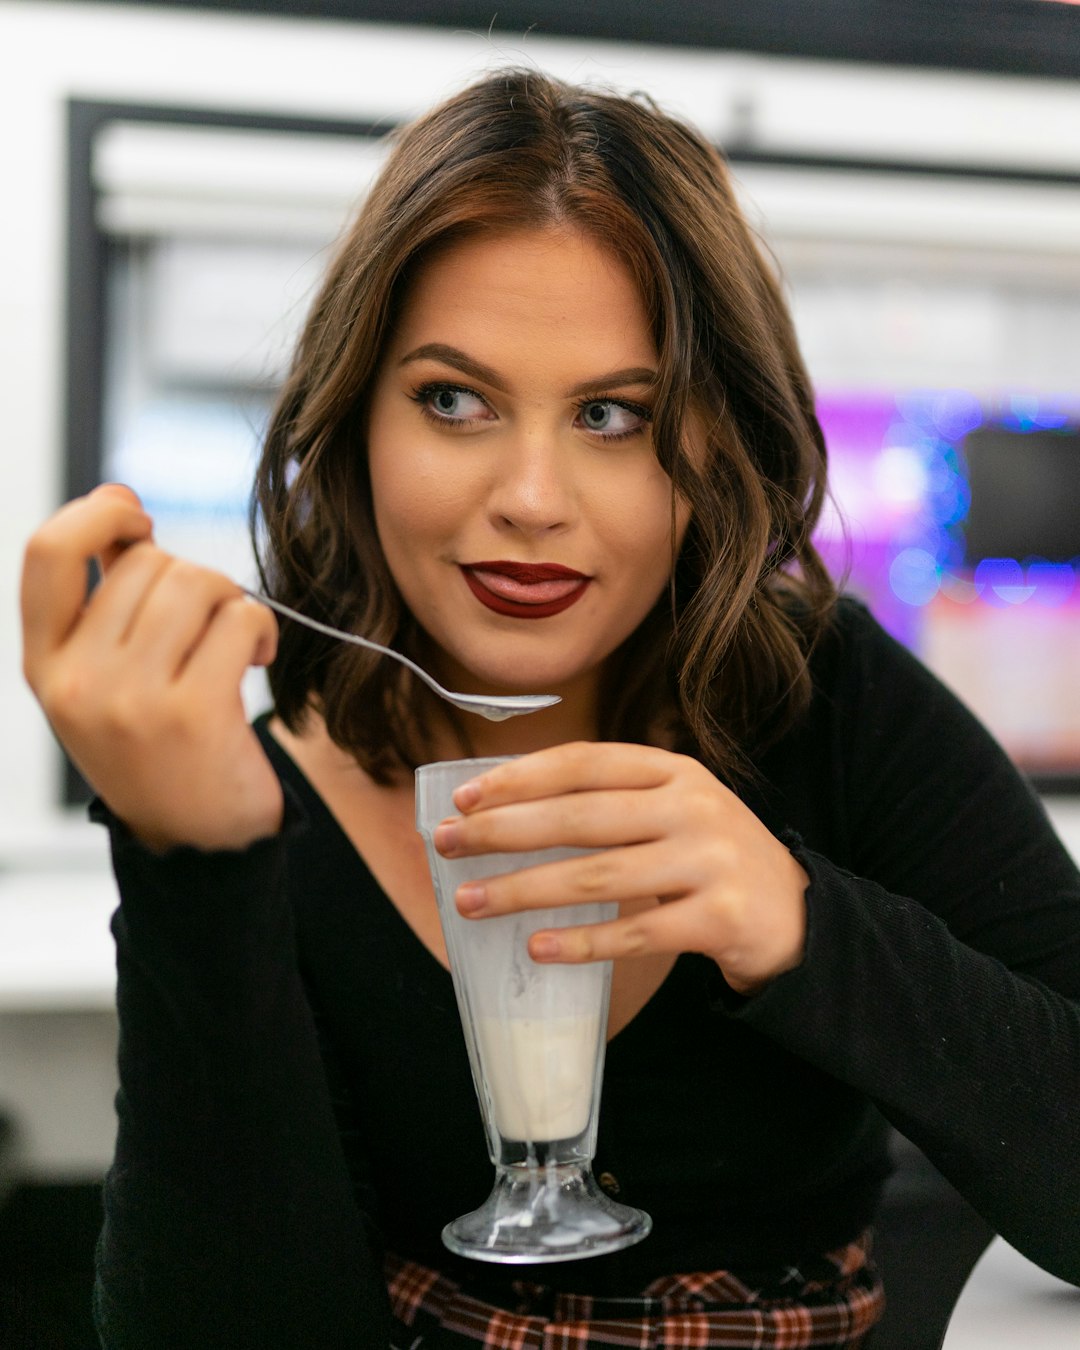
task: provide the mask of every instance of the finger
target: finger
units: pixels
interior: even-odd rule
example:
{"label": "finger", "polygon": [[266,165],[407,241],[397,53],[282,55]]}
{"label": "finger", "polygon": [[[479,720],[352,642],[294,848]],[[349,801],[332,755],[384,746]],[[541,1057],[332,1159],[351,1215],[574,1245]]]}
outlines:
{"label": "finger", "polygon": [[142,599],[127,636],[128,659],[139,661],[144,669],[170,679],[178,675],[201,642],[217,611],[229,602],[243,597],[240,588],[223,574],[180,559],[170,558]]}
{"label": "finger", "polygon": [[521,911],[601,903],[626,903],[662,897],[666,900],[684,895],[693,887],[694,878],[683,872],[683,860],[667,843],[658,843],[606,849],[580,857],[546,863],[463,883],[454,895],[458,910],[469,918],[486,918]]}
{"label": "finger", "polygon": [[600,924],[541,930],[531,936],[528,943],[529,955],[539,963],[583,964],[590,962],[708,950],[706,939],[714,943],[719,936],[715,928],[706,931],[691,915],[692,901],[680,901]]}
{"label": "finger", "polygon": [[25,661],[28,667],[34,666],[63,642],[82,613],[86,592],[89,561],[114,546],[150,538],[153,522],[130,492],[109,486],[67,504],[37,530],[26,547],[20,592]]}
{"label": "finger", "polygon": [[659,791],[637,788],[606,791],[591,791],[513,802],[441,821],[434,833],[435,846],[444,857],[453,858],[498,852],[520,852],[560,846],[591,848],[606,848],[657,839],[678,827],[679,820],[669,818],[677,804]]}
{"label": "finger", "polygon": [[116,559],[109,566],[108,574],[94,590],[85,606],[74,642],[90,647],[110,643],[121,644],[131,631],[138,613],[159,577],[170,564],[172,558],[147,540],[115,548]]}
{"label": "finger", "polygon": [[125,500],[142,510],[142,502],[137,492],[130,486],[121,482],[110,481],[97,486],[87,495],[91,497],[100,496],[113,496],[120,500]]}
{"label": "finger", "polygon": [[199,644],[191,653],[180,678],[206,689],[209,697],[224,688],[238,689],[241,678],[251,665],[269,665],[276,654],[278,631],[276,620],[268,607],[254,603],[242,595],[221,604],[214,613]]}
{"label": "finger", "polygon": [[459,787],[452,798],[459,811],[470,812],[514,801],[534,800],[548,796],[613,787],[641,788],[658,786],[669,779],[678,756],[654,747],[610,742],[572,742],[532,753],[496,766]]}

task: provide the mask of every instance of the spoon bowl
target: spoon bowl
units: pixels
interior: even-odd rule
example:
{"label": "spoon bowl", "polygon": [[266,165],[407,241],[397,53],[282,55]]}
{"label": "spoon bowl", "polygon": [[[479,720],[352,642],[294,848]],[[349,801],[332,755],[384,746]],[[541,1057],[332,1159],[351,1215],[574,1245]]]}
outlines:
{"label": "spoon bowl", "polygon": [[280,614],[324,635],[371,650],[396,660],[411,670],[439,696],[461,710],[479,715],[491,721],[502,721],[514,716],[525,715],[551,706],[561,701],[557,695],[478,695],[449,691],[413,661],[399,652],[356,634],[327,625],[247,587],[240,587],[248,597]]}

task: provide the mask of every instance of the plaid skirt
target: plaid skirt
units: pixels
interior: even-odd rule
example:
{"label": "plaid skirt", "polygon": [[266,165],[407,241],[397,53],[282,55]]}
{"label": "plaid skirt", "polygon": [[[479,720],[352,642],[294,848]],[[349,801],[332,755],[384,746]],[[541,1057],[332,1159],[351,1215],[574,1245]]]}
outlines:
{"label": "plaid skirt", "polygon": [[864,1233],[857,1241],[764,1279],[747,1282],[726,1271],[669,1275],[652,1282],[639,1296],[612,1298],[557,1292],[544,1285],[517,1280],[512,1285],[519,1302],[513,1310],[482,1301],[436,1270],[389,1254],[385,1267],[393,1321],[392,1350],[571,1350],[627,1350],[855,1350],[884,1311],[884,1298],[880,1280],[870,1258],[870,1233]]}

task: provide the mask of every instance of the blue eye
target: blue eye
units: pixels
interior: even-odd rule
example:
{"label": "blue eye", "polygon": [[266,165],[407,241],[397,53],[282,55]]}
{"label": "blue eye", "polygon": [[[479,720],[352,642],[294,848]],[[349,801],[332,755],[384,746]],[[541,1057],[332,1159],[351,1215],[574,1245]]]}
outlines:
{"label": "blue eye", "polygon": [[451,423],[467,423],[487,419],[491,414],[487,404],[481,396],[467,389],[447,384],[429,384],[418,389],[413,397],[426,415],[435,421]]}
{"label": "blue eye", "polygon": [[631,404],[609,399],[593,399],[580,404],[578,415],[581,423],[586,429],[608,439],[615,440],[636,434],[644,428],[650,419],[647,410]]}

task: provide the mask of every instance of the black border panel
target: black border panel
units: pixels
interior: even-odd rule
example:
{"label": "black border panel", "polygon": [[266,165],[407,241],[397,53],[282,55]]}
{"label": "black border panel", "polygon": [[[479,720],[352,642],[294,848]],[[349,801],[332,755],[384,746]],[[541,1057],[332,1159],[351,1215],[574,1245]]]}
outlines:
{"label": "black border panel", "polygon": [[[97,195],[93,184],[92,159],[95,135],[110,122],[119,120],[356,137],[383,135],[389,125],[328,119],[300,118],[270,113],[225,112],[212,109],[114,103],[74,99],[67,104],[67,192],[65,304],[64,437],[64,500],[86,494],[101,481],[103,455],[107,268],[110,244],[97,225]],[[71,760],[64,756],[63,801],[69,806],[87,802],[92,793]]]}
{"label": "black border panel", "polygon": [[68,105],[67,177],[65,434],[66,498],[84,494],[100,481],[102,461],[106,277],[109,243],[97,227],[92,158],[95,136],[111,121],[132,121],[355,137],[384,135],[390,128],[388,124],[161,105],[147,105],[71,100]]}
{"label": "black border panel", "polygon": [[[1059,0],[839,0],[639,0],[174,0],[165,8],[440,27],[486,34],[492,27],[503,34],[575,37],[708,48],[807,58],[1080,79],[1080,6]],[[147,9],[148,0],[118,0]]]}
{"label": "black border panel", "polygon": [[[91,160],[95,134],[110,121],[125,120],[329,135],[381,137],[393,124],[297,117],[270,113],[242,113],[203,108],[71,100],[68,106],[68,181],[65,418],[66,498],[83,494],[100,481],[102,463],[105,324],[105,285],[108,243],[97,227]],[[852,171],[872,170],[897,174],[942,175],[1009,181],[1079,184],[1080,176],[1004,167],[996,168],[802,156],[755,152],[751,145],[726,147],[731,162]],[[1080,774],[1052,775],[1029,775],[1033,788],[1045,795],[1074,795],[1080,793]],[[67,760],[64,799],[68,805],[86,801],[90,791],[72,764]],[[239,0],[234,4],[205,7],[280,10],[282,6],[260,6]],[[320,6],[323,10],[359,7],[342,1]],[[403,6],[418,9],[443,8],[436,3]]]}

